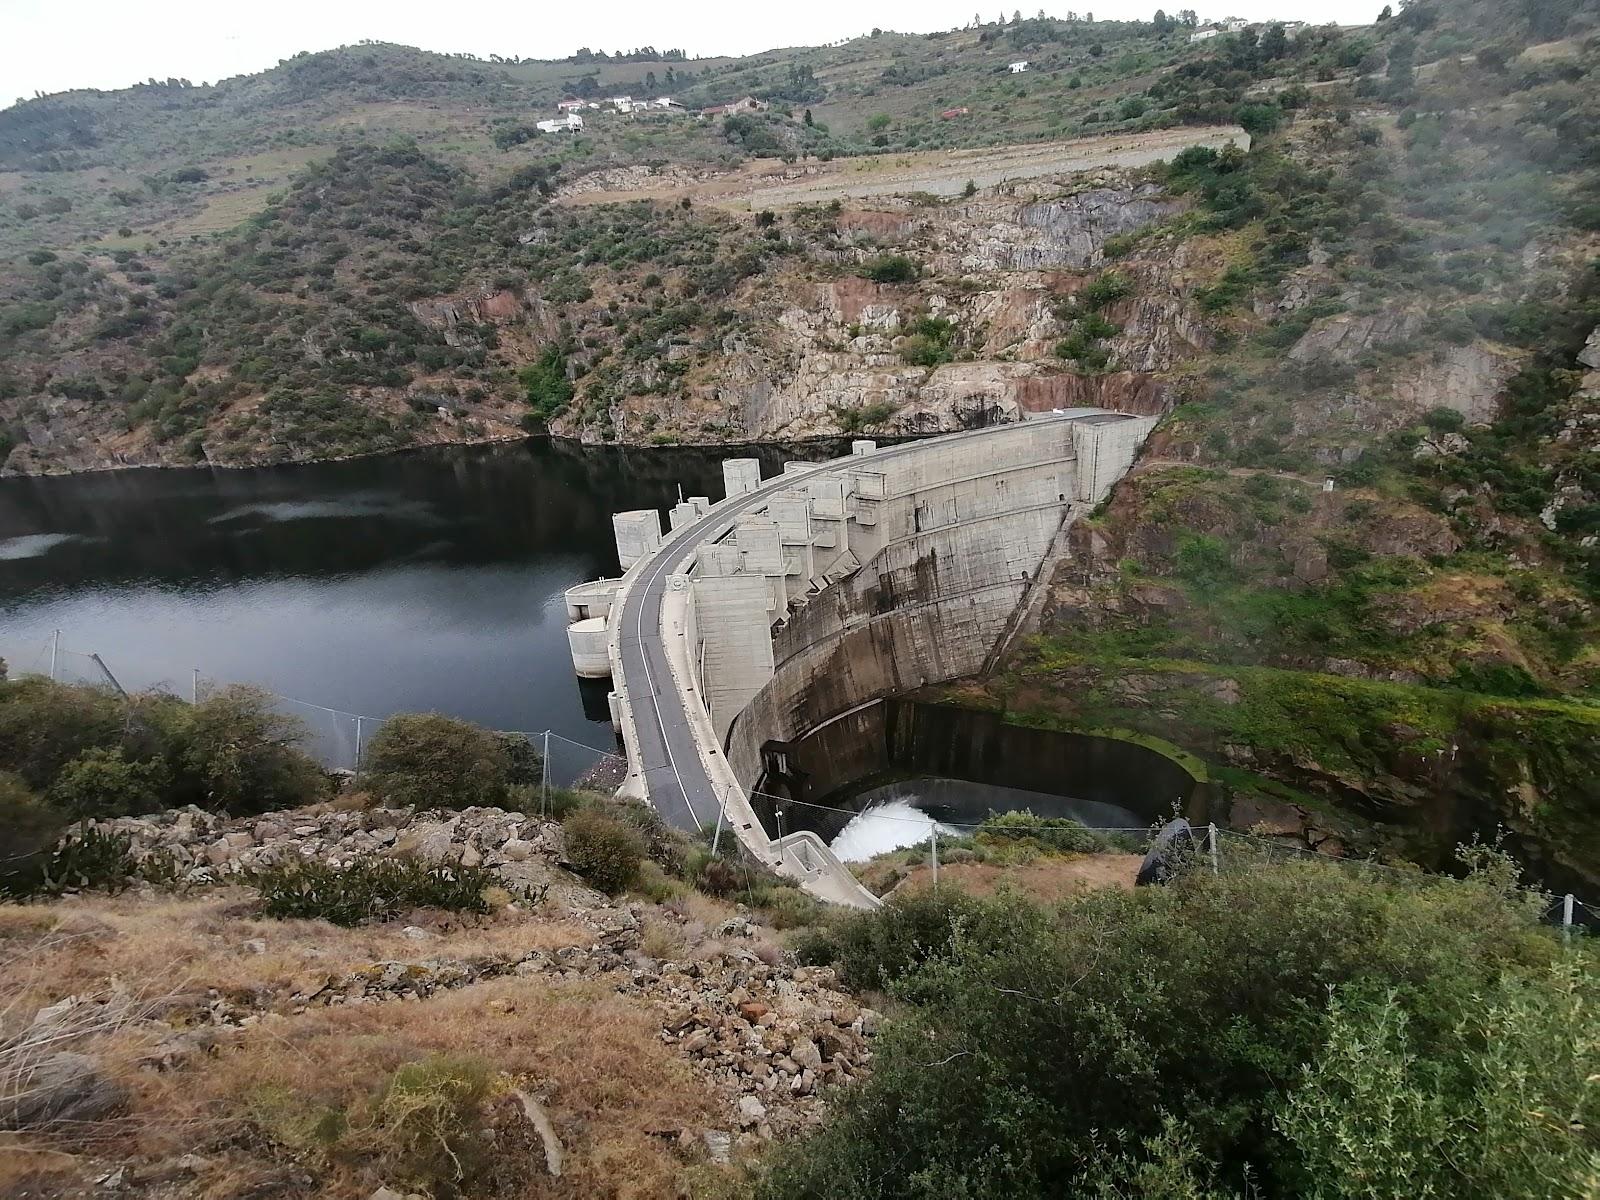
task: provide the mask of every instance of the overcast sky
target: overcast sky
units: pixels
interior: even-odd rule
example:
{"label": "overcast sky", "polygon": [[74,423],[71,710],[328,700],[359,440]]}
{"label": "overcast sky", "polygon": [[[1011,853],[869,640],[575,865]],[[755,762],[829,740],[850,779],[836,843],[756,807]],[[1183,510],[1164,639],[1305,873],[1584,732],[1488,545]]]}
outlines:
{"label": "overcast sky", "polygon": [[[301,50],[322,50],[368,38],[414,45],[436,51],[546,58],[565,57],[581,46],[612,51],[646,45],[684,49],[691,55],[745,54],[782,46],[817,44],[868,32],[873,27],[918,33],[951,28],[972,20],[975,0],[775,0],[623,0],[578,4],[557,0],[481,1],[464,5],[406,0],[269,0],[265,3],[230,3],[226,0],[0,0],[0,106],[34,94],[80,88],[120,88],[149,77],[181,77],[199,83],[264,69]],[[1361,23],[1371,21],[1383,0],[1229,0],[1220,8],[1194,5],[1202,17],[1225,16]],[[1100,18],[1150,17],[1161,0],[1072,0]],[[984,20],[997,16],[996,0],[988,0]],[[1051,4],[1046,13],[1065,16],[1066,6]],[[1174,0],[1173,12],[1195,0]]]}

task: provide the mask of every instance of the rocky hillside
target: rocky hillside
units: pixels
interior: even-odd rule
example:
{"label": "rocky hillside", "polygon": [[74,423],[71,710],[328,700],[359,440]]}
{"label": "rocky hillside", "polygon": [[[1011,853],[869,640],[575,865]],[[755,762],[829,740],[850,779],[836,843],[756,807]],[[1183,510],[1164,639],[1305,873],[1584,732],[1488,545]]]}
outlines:
{"label": "rocky hillside", "polygon": [[[739,64],[460,62],[377,46],[293,60],[261,77],[204,88],[152,85],[122,99],[91,94],[44,98],[0,114],[0,150],[10,168],[0,203],[0,443],[7,471],[67,470],[142,463],[248,463],[324,457],[437,441],[513,436],[523,425],[603,441],[721,440],[880,428],[891,433],[959,426],[1080,392],[1153,396],[1148,380],[1079,381],[1109,371],[1157,375],[1208,342],[1192,312],[1179,312],[1191,271],[1168,253],[1131,263],[1146,295],[1122,330],[1098,320],[1079,330],[1070,295],[1104,259],[1104,242],[1174,216],[1184,204],[1147,175],[992,183],[981,159],[970,161],[972,193],[949,204],[915,193],[868,206],[815,205],[752,213],[737,200],[701,204],[690,191],[631,205],[594,205],[587,181],[643,168],[654,178],[724,179],[756,159],[830,159],[1109,131],[1106,154],[1117,158],[1150,129],[1197,124],[1212,144],[1219,119],[1268,133],[1303,101],[1290,78],[1349,78],[1366,42],[1327,28],[1288,38],[1279,27],[1195,45],[1182,25],[1045,20],[894,42],[886,77],[869,84],[857,65],[887,39]],[[711,100],[747,90],[765,96],[765,111],[714,119],[597,113],[578,139],[523,137],[491,112],[552,100],[576,80],[645,68],[663,90],[672,64]],[[861,122],[852,133],[817,119],[828,96]],[[1019,51],[1034,55],[1027,79],[1000,80]]]}
{"label": "rocky hillside", "polygon": [[1193,291],[1210,349],[1166,381],[1173,408],[1134,474],[1094,518],[1076,527],[1073,558],[1056,578],[1043,641],[989,690],[1027,719],[1138,730],[1172,740],[1207,761],[1229,819],[1441,865],[1458,842],[1502,828],[1552,887],[1594,890],[1600,849],[1592,836],[1599,706],[1600,464],[1600,319],[1592,74],[1600,47],[1593,39],[1531,44],[1533,25],[1502,30],[1505,39],[1483,48],[1460,6],[1417,3],[1387,28],[1387,67],[1357,86],[1373,106],[1360,115],[1313,106],[1242,159],[1183,155],[1165,183],[1195,206],[1180,220],[1210,240],[1221,277]]}
{"label": "rocky hillside", "polygon": [[[297,1195],[669,1195],[685,1187],[735,1187],[741,1165],[767,1145],[818,1125],[833,1087],[866,1076],[879,1016],[838,989],[831,969],[798,967],[761,916],[694,892],[657,902],[608,898],[568,872],[561,824],[495,808],[442,812],[317,807],[231,821],[193,808],[99,823],[100,833],[129,839],[133,860],[164,881],[111,899],[90,894],[0,911],[0,944],[18,969],[6,972],[0,1045],[0,1126],[89,1151],[32,1164],[10,1155],[0,1171],[7,1194],[193,1196],[239,1193]],[[501,888],[486,916],[430,910],[354,928],[263,916],[255,892],[232,882],[294,863],[347,868],[378,857],[451,869],[487,867]],[[402,1095],[439,1107],[433,1134],[414,1136],[392,1105]],[[21,1068],[32,1082],[19,1092],[12,1084]]]}

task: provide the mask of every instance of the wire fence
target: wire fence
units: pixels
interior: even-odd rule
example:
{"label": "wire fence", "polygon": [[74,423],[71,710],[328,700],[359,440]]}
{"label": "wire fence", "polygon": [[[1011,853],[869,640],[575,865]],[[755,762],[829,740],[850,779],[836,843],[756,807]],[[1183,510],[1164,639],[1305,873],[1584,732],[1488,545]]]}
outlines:
{"label": "wire fence", "polygon": [[[927,835],[906,840],[897,849],[925,846],[936,860],[940,837],[1013,837],[1047,842],[1068,832],[1052,832],[1048,825],[1010,828],[991,820],[961,821],[819,804],[751,789],[745,794],[771,833],[779,837],[800,827],[788,815],[799,809],[811,814],[835,835],[850,821],[860,816],[921,827]],[[298,719],[307,733],[304,749],[327,769],[359,773],[367,745],[389,717],[346,711],[249,685],[271,699],[278,711]],[[1276,837],[1208,826],[1197,829],[1212,867],[1235,866],[1241,857],[1255,863],[1313,860],[1417,884],[1451,877],[1360,857],[1332,855]],[[500,736],[523,740],[541,758],[540,789],[547,801],[549,789],[579,784],[610,792],[628,773],[626,756],[552,731],[495,730]],[[15,675],[35,675],[126,692],[101,655],[63,646],[57,635],[12,668]],[[1575,896],[1521,888],[1550,922],[1572,929],[1600,930],[1600,907]],[[1115,849],[1146,853],[1163,823],[1132,827],[1093,826],[1093,832],[1110,838]],[[191,670],[187,700],[198,702],[231,684]]]}
{"label": "wire fence", "polygon": [[[339,709],[249,683],[250,689],[268,698],[276,711],[297,721],[305,732],[301,748],[327,770],[360,773],[367,747],[390,716],[360,713]],[[626,772],[626,758],[615,751],[594,746],[551,730],[494,730],[499,736],[523,740],[548,763],[540,778],[543,786],[567,787],[584,780],[616,786]],[[106,688],[128,695],[109,664],[97,653],[70,648],[56,636],[10,665],[12,675],[47,677],[60,682]],[[200,702],[241,681],[220,680],[194,668],[166,685],[181,701]]]}

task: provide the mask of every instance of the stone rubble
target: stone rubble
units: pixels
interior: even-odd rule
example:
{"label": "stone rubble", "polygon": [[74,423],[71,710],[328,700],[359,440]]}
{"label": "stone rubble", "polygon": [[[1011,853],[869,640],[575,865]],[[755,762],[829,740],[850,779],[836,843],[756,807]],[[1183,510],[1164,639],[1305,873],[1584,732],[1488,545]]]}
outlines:
{"label": "stone rubble", "polygon": [[[419,949],[416,960],[377,962],[343,974],[316,970],[310,954],[307,971],[284,988],[232,989],[175,997],[150,1022],[164,1034],[143,1061],[157,1071],[178,1068],[272,1014],[291,1017],[315,1007],[421,1001],[439,992],[502,977],[600,981],[660,1012],[662,1038],[708,1079],[725,1100],[733,1131],[702,1131],[713,1159],[737,1145],[788,1134],[821,1121],[824,1089],[857,1078],[867,1069],[879,1017],[839,989],[832,969],[788,965],[769,946],[752,941],[762,932],[750,915],[736,915],[705,931],[703,947],[680,962],[652,958],[640,949],[646,911],[661,920],[693,924],[668,908],[613,901],[561,869],[561,826],[526,814],[489,808],[417,812],[407,809],[348,810],[322,807],[229,820],[192,807],[152,816],[99,821],[100,828],[128,835],[137,860],[165,855],[176,867],[176,881],[186,886],[222,883],[258,867],[310,860],[340,866],[372,853],[411,857],[433,863],[484,864],[500,875],[514,896],[536,895],[544,909],[589,932],[592,944],[468,958],[448,957],[448,937],[414,924],[399,931]],[[251,938],[240,945],[241,953],[266,954],[267,939]]]}

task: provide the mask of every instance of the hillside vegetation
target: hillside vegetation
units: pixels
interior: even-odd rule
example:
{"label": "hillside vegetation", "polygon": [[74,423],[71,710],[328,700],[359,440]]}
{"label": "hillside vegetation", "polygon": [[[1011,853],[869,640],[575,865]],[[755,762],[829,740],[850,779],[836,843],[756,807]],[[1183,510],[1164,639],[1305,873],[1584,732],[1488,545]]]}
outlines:
{"label": "hillside vegetation", "polygon": [[[1504,824],[1547,883],[1590,893],[1600,882],[1594,827],[1600,513],[1600,279],[1596,266],[1600,218],[1600,9],[1590,0],[1490,5],[1472,0],[1415,0],[1368,27],[1288,29],[1270,23],[1191,44],[1183,22],[1012,21],[919,38],[890,34],[733,61],[585,54],[570,63],[476,62],[375,45],[307,56],[246,81],[43,98],[0,113],[8,166],[0,212],[0,445],[9,471],[67,470],[151,462],[264,463],[541,431],[632,444],[938,432],[1084,404],[1164,416],[1132,477],[1073,529],[1073,554],[1054,581],[1041,640],[982,690],[1020,720],[1156,733],[1205,759],[1227,821],[1439,865],[1467,834]],[[984,174],[986,144],[1102,130],[1106,155],[1174,134],[1202,143],[1087,171]],[[528,118],[568,92],[604,96],[625,90],[707,103],[753,96],[769,108],[713,118],[591,111],[578,137],[529,134]],[[829,187],[832,200],[750,207],[760,189]],[[940,189],[872,189],[936,159]],[[227,228],[202,234],[183,224],[248,199]],[[150,182],[118,181],[136,149]],[[972,184],[949,190],[950,169],[971,165]]]}
{"label": "hillside vegetation", "polygon": [[[558,201],[622,171],[669,180],[720,178],[762,159],[804,171],[842,160],[893,163],[896,155],[1241,120],[1252,133],[1271,132],[1318,87],[1346,87],[1379,51],[1373,35],[1309,28],[1290,39],[1277,27],[1191,45],[1191,25],[1164,17],[1154,22],[1020,20],[925,36],[879,33],[838,46],[780,51],[739,61],[581,54],[571,62],[477,61],[376,44],[298,56],[265,73],[204,87],[160,80],[120,93],[77,92],[31,100],[0,112],[0,449],[20,448],[8,470],[29,471],[154,462],[260,462],[368,452],[402,445],[515,435],[525,418],[594,440],[701,440],[849,430],[862,422],[831,411],[905,406],[896,398],[855,401],[841,361],[818,364],[845,399],[822,396],[802,429],[721,394],[730,378],[754,395],[791,373],[795,355],[844,349],[860,331],[848,299],[838,329],[802,347],[774,340],[773,322],[873,256],[874,215],[722,213],[661,198],[645,207],[568,215]],[[689,113],[590,113],[579,137],[540,136],[530,123],[565,95],[607,95],[675,95]],[[931,294],[1005,292],[1027,260],[942,263],[914,307],[937,306]],[[899,391],[930,398],[934,428],[953,423],[939,379],[907,378]],[[967,335],[934,358],[1004,359],[1007,345]],[[565,414],[567,385],[528,398],[525,367],[561,370],[576,402]],[[931,209],[923,230],[934,254],[965,235]],[[750,95],[767,110],[701,119],[694,108]],[[1019,220],[998,202],[972,218]],[[1072,186],[1044,180],[1036,195],[1061,195]],[[1092,351],[1056,371],[1097,362]],[[1058,265],[1089,266],[1097,251]]]}

